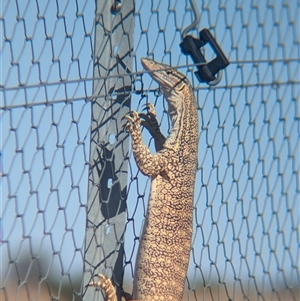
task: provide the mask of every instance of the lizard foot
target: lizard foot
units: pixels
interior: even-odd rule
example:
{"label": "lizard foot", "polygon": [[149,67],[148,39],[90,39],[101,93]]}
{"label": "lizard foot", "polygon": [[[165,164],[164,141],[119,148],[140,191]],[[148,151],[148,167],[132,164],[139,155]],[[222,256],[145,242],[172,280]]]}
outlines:
{"label": "lizard foot", "polygon": [[141,120],[139,114],[135,111],[133,111],[123,117],[127,120],[127,124],[126,122],[125,126],[130,133],[133,134],[135,132],[139,131],[140,129]]}
{"label": "lizard foot", "polygon": [[147,110],[147,113],[151,116],[156,118],[156,113],[154,105],[151,103],[147,103],[143,106],[146,107],[142,110]]}
{"label": "lizard foot", "polygon": [[154,106],[152,103],[147,103],[149,104],[145,104],[145,108],[142,110],[147,110],[147,113],[140,113],[139,115],[142,120],[141,119],[141,124],[144,125],[149,131],[149,128],[157,128],[159,127]]}
{"label": "lizard foot", "polygon": [[161,150],[166,139],[162,133],[161,133],[158,121],[157,121],[155,109],[153,103],[149,103],[145,105],[145,109],[147,110],[147,113],[140,113],[139,115],[141,119],[141,123],[149,132],[154,139],[155,141],[155,145],[156,151],[157,151]]}
{"label": "lizard foot", "polygon": [[97,276],[99,280],[96,283],[93,279],[88,285],[89,286],[93,286],[99,288],[103,290],[106,296],[106,297],[105,301],[117,301],[117,299],[116,292],[111,280],[102,274],[97,275]]}

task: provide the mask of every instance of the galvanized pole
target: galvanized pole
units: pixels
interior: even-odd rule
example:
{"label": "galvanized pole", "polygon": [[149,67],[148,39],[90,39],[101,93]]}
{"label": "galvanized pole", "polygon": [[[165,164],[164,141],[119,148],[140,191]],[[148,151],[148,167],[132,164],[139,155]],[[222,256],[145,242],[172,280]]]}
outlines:
{"label": "galvanized pole", "polygon": [[121,291],[119,285],[122,284],[123,270],[123,242],[126,217],[126,201],[127,163],[129,142],[128,134],[122,131],[122,118],[130,110],[130,103],[132,79],[128,71],[132,69],[132,61],[131,54],[133,50],[134,16],[134,0],[119,1],[113,0],[108,1],[96,0],[96,9],[94,65],[94,83],[93,87],[94,97],[92,106],[90,161],[87,212],[87,223],[85,245],[85,258],[83,292],[82,298],[86,301],[103,300],[102,293],[92,287],[84,287],[91,281],[92,277],[100,273],[112,278],[117,287],[118,296],[120,301]]}

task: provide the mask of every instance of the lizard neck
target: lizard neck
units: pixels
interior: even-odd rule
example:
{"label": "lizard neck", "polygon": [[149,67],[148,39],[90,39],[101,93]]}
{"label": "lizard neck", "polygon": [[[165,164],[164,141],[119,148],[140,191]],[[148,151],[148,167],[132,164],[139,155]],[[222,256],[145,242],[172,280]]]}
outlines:
{"label": "lizard neck", "polygon": [[[167,138],[165,142],[164,147],[176,151],[186,142],[187,138],[188,137],[193,140],[196,138],[191,136],[193,132],[197,134],[197,131],[192,131],[192,127],[198,127],[198,123],[194,124],[195,120],[194,115],[196,111],[196,107],[195,100],[193,96],[193,92],[191,88],[187,86],[187,89],[183,90],[181,94],[169,95],[166,98],[169,104],[169,108],[168,113],[170,117],[171,121],[172,127],[170,134]],[[185,142],[182,140],[184,136]],[[195,141],[189,141],[193,143]]]}
{"label": "lizard neck", "polygon": [[172,128],[170,133],[165,142],[164,147],[169,149],[173,149],[174,151],[178,150],[179,146],[180,146],[180,142],[179,142],[181,134],[182,126],[181,127],[182,122],[183,112],[184,108],[182,107],[182,103],[181,100],[176,108],[177,109],[172,108],[169,104],[169,115],[171,120]]}

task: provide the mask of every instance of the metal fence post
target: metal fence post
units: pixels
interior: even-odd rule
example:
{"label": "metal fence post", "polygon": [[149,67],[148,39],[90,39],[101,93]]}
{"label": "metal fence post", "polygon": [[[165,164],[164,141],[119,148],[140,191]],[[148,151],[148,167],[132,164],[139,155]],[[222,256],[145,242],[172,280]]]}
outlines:
{"label": "metal fence post", "polygon": [[94,83],[93,87],[94,97],[92,104],[91,137],[89,183],[87,209],[87,223],[85,244],[84,279],[83,299],[88,301],[97,300],[102,300],[102,294],[92,287],[85,288],[94,275],[101,273],[112,278],[117,287],[119,299],[121,294],[119,286],[122,282],[123,266],[123,237],[126,219],[126,201],[127,163],[129,140],[127,134],[122,131],[122,117],[129,111],[131,92],[131,78],[128,74],[128,70],[131,70],[132,63],[131,52],[133,48],[134,14],[134,0],[124,1],[104,1],[98,0],[96,4],[96,13],[94,59]]}

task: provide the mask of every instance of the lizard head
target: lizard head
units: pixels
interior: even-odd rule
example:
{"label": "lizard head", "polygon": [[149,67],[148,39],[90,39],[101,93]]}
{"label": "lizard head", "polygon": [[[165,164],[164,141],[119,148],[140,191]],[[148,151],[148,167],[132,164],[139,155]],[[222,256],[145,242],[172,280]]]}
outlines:
{"label": "lizard head", "polygon": [[166,99],[167,99],[169,106],[169,114],[171,118],[173,125],[180,114],[182,109],[182,102],[184,101],[185,89],[190,89],[191,87],[189,82],[185,75],[184,75],[173,68],[165,64],[158,63],[148,58],[142,58],[141,62],[145,70],[149,72],[149,74],[160,86]]}
{"label": "lizard head", "polygon": [[188,86],[191,85],[190,84],[185,75],[179,72],[173,68],[165,64],[158,63],[148,58],[141,58],[141,62],[145,70],[149,72],[149,74],[160,86],[165,96],[166,97],[170,96],[174,93],[178,98],[178,94],[182,94],[180,92]]}
{"label": "lizard head", "polygon": [[[197,133],[198,129],[197,114],[196,103],[192,87],[189,81],[184,74],[181,73],[167,65],[158,63],[148,58],[142,58],[141,62],[144,68],[155,81],[159,84],[168,103],[168,114],[170,118],[172,126],[170,133],[165,142],[163,147],[177,151],[181,145],[181,140],[191,136],[189,135],[194,132]],[[192,120],[196,122],[194,124]]]}

